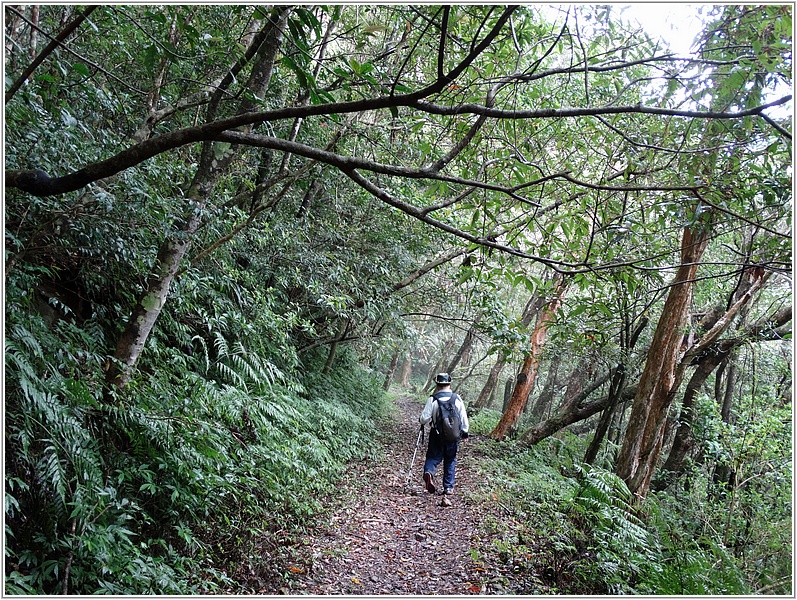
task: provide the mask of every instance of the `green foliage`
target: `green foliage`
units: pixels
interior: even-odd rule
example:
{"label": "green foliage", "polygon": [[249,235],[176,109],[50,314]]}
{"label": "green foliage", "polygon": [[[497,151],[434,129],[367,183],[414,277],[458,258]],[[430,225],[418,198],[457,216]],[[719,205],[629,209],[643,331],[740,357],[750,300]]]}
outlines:
{"label": "green foliage", "polygon": [[486,409],[481,411],[477,414],[469,418],[469,424],[470,426],[469,433],[485,435],[489,434],[495,427],[498,423],[503,413],[495,410]]}
{"label": "green foliage", "polygon": [[749,587],[745,582],[743,574],[729,552],[715,533],[700,526],[700,521],[689,511],[684,511],[683,500],[659,496],[648,501],[645,508],[652,528],[656,533],[659,543],[658,568],[650,570],[637,588],[637,592],[671,595],[742,595],[751,593]]}
{"label": "green foliage", "polygon": [[[109,593],[194,593],[200,589],[184,560],[162,539],[142,538],[137,523],[152,522],[136,495],[130,495],[109,476],[114,462],[108,458],[108,433],[98,400],[87,383],[101,375],[101,363],[95,349],[104,341],[61,319],[51,327],[27,304],[14,302],[7,308],[6,355],[6,552],[8,589],[28,593],[55,593],[79,590],[105,591]],[[19,287],[27,278],[11,276],[9,288],[16,301],[27,296]],[[50,362],[51,355],[60,357],[57,367]]]}
{"label": "green foliage", "polygon": [[[436,6],[291,6],[269,86],[256,96],[246,85],[260,76],[245,59],[246,43],[272,13],[261,6],[223,5],[100,6],[67,42],[73,53],[50,54],[6,105],[6,169],[41,169],[55,177],[75,172],[146,141],[240,111],[289,108],[292,115],[311,104],[315,113],[253,124],[251,132],[386,165],[380,172],[358,171],[382,191],[368,194],[331,165],[280,150],[217,143],[213,154],[232,160],[201,204],[186,199],[198,173],[200,143],[176,147],[66,195],[36,196],[8,188],[6,207],[6,582],[9,593],[194,594],[241,590],[239,568],[270,561],[262,542],[302,528],[350,461],[373,450],[370,432],[385,410],[377,375],[362,369],[359,358],[378,364],[396,349],[418,340],[430,365],[451,343],[449,331],[427,319],[441,314],[464,323],[478,313],[491,352],[521,353],[529,331],[517,319],[529,295],[545,295],[546,260],[577,272],[545,353],[588,358],[603,368],[623,358],[623,342],[665,289],[683,227],[705,221],[689,195],[667,190],[696,182],[716,208],[714,237],[694,293],[700,311],[734,288],[738,269],[754,264],[785,272],[791,263],[790,182],[791,144],[760,118],[701,120],[616,113],[567,118],[491,118],[474,130],[475,117],[403,105],[345,116],[331,103],[390,96],[427,87],[471,52],[502,11],[482,5],[447,6],[448,35],[437,36],[444,8]],[[779,549],[788,546],[789,410],[759,411],[780,401],[769,381],[791,379],[787,361],[766,356],[781,372],[761,370],[743,382],[738,422],[721,423],[702,397],[695,429],[702,457],[734,466],[743,486],[714,485],[696,464],[690,471],[694,489],[709,497],[690,501],[689,519],[674,520],[677,508],[664,503],[656,520],[643,527],[620,484],[604,471],[583,472],[579,483],[563,476],[583,453],[585,440],[570,431],[530,452],[497,445],[485,470],[497,484],[489,493],[519,520],[516,531],[497,518],[488,523],[500,537],[484,552],[531,573],[535,539],[543,540],[551,590],[715,592],[773,589],[790,573]],[[699,53],[709,61],[650,61],[653,45],[619,25],[608,7],[578,6],[554,24],[539,6],[526,5],[461,75],[426,100],[451,109],[486,102],[499,111],[646,105],[692,110],[750,108],[791,81],[791,9],[783,6],[715,7]],[[111,400],[105,369],[136,302],[149,288],[165,239],[191,243],[128,387]],[[461,235],[503,244],[540,257],[536,264],[473,244],[459,265],[442,264],[407,288],[398,284],[461,243],[397,209],[395,199]],[[9,5],[6,47],[7,82],[20,75],[41,48],[42,40]],[[44,4],[35,8],[40,32],[55,35],[82,7]],[[445,179],[401,177],[404,168],[419,173],[457,149],[441,173]],[[474,434],[491,431],[498,415],[485,410],[472,421]],[[514,190],[473,190],[461,177]],[[185,220],[201,215],[198,233],[185,240]],[[658,552],[662,568],[646,570],[643,561]],[[697,516],[704,507],[718,536]],[[478,382],[478,360],[467,384]]]}
{"label": "green foliage", "polygon": [[[37,270],[19,269],[9,277],[6,349],[6,548],[8,589],[22,593],[93,592],[120,594],[191,594],[213,592],[236,585],[229,577],[244,558],[262,563],[255,545],[266,536],[295,529],[321,509],[318,498],[332,490],[347,461],[372,451],[371,426],[386,410],[376,378],[363,372],[350,352],[341,352],[328,377],[320,377],[322,354],[306,360],[303,373],[289,354],[277,352],[286,339],[278,330],[281,322],[260,303],[234,310],[211,285],[200,295],[187,294],[150,340],[142,362],[143,373],[120,398],[119,406],[106,406],[94,382],[102,380],[102,328],[59,318],[50,326],[37,311],[35,302]],[[198,327],[194,314],[205,315],[205,327]],[[197,350],[188,356],[182,352],[184,342]],[[50,363],[50,356],[60,356],[58,365]]]}
{"label": "green foliage", "polygon": [[[471,551],[482,565],[497,565],[513,574],[507,584],[513,593],[625,594],[678,595],[745,595],[758,588],[787,591],[790,567],[774,546],[788,543],[789,526],[781,520],[781,513],[769,503],[769,519],[756,512],[756,502],[767,502],[762,494],[752,497],[749,490],[738,491],[735,501],[725,495],[706,499],[706,484],[692,486],[691,492],[674,495],[664,492],[649,496],[643,504],[635,503],[624,483],[612,472],[571,462],[569,456],[583,453],[583,445],[573,437],[566,437],[558,443],[540,444],[530,449],[511,442],[484,441],[480,465],[482,482],[477,497],[494,510],[483,518],[479,537],[490,542],[478,544]],[[744,546],[729,542],[731,529],[763,536],[760,543],[769,549],[753,550],[754,539],[747,539]],[[741,523],[735,524],[732,515],[738,511]]]}
{"label": "green foliage", "polygon": [[[518,447],[514,442],[497,442],[486,440],[481,445],[486,453],[479,462],[481,485],[477,494],[486,506],[492,507],[493,511],[483,519],[478,538],[489,541],[471,549],[483,563],[497,565],[509,571],[517,581],[511,589],[516,593],[583,593],[585,588],[575,581],[569,568],[575,547],[566,513],[567,500],[575,488],[575,482],[559,473],[555,454],[548,449]],[[540,573],[547,574],[541,582],[536,576]]]}
{"label": "green foliage", "polygon": [[590,560],[581,562],[581,571],[587,578],[599,580],[611,593],[622,594],[635,592],[636,582],[651,569],[657,569],[658,550],[655,539],[647,530],[644,523],[635,513],[632,496],[622,480],[612,473],[598,468],[581,467],[578,472],[578,487],[569,502],[571,514],[577,525],[587,534]]}
{"label": "green foliage", "polygon": [[716,577],[707,584],[708,589],[726,589],[749,593],[763,589],[775,593],[788,593],[792,567],[791,557],[780,551],[791,546],[792,516],[790,501],[792,490],[792,423],[791,406],[782,404],[771,382],[778,380],[770,371],[779,372],[782,366],[774,348],[746,348],[741,354],[741,361],[763,354],[768,359],[753,379],[743,377],[735,383],[738,395],[730,422],[724,421],[713,398],[701,394],[697,397],[694,436],[700,447],[699,451],[706,459],[704,463],[691,462],[680,485],[672,486],[671,495],[659,494],[652,509],[661,526],[663,539],[671,539],[720,567],[712,571]]}

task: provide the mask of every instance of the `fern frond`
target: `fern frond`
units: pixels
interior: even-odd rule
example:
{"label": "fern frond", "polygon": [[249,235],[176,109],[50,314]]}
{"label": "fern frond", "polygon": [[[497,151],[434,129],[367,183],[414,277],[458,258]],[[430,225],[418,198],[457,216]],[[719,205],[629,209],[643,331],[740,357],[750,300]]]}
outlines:
{"label": "fern frond", "polygon": [[201,347],[205,365],[205,373],[208,373],[210,369],[210,361],[208,349],[207,345],[203,337],[196,335],[191,339],[192,346],[195,341],[199,342],[200,347]]}
{"label": "fern frond", "polygon": [[43,455],[37,465],[37,471],[45,487],[53,492],[53,499],[56,500],[53,507],[57,513],[59,518],[65,518],[68,514],[67,508],[68,496],[68,486],[67,475],[59,455],[57,447],[51,443],[44,448]]}
{"label": "fern frond", "polygon": [[223,381],[230,381],[246,389],[246,383],[244,378],[233,368],[222,362],[217,362],[215,365],[216,370],[218,371]]}
{"label": "fern frond", "polygon": [[[43,351],[39,342],[33,333],[27,328],[17,324],[10,327],[8,333],[12,340],[18,341],[24,349],[31,353],[34,357],[39,358],[43,357]],[[8,341],[7,341],[7,348],[9,343]]]}
{"label": "fern frond", "polygon": [[218,359],[229,355],[229,346],[227,341],[221,332],[217,330],[214,333],[214,346],[216,349]]}

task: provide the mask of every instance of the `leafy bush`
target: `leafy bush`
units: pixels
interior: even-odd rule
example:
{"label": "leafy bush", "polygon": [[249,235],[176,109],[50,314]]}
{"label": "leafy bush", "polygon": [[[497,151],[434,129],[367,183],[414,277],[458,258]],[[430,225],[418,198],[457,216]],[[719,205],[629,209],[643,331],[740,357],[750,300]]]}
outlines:
{"label": "leafy bush", "polygon": [[710,536],[690,534],[689,515],[682,512],[672,498],[648,498],[646,508],[650,515],[651,526],[659,541],[659,550],[656,569],[650,569],[638,586],[638,592],[671,595],[743,595],[751,593],[732,557],[724,547]]}
{"label": "leafy bush", "polygon": [[480,537],[491,540],[489,545],[480,545],[472,549],[472,554],[481,557],[485,564],[499,565],[513,573],[512,593],[579,593],[584,589],[574,585],[567,565],[575,549],[565,512],[566,502],[575,486],[574,481],[560,474],[557,456],[550,452],[550,448],[524,448],[513,442],[499,442],[485,439],[479,447],[485,454],[479,462],[482,483],[476,496],[496,512],[482,517]]}
{"label": "leafy bush", "polygon": [[484,409],[475,415],[469,418],[469,434],[475,434],[488,435],[495,427],[498,423],[502,415],[499,411]]}

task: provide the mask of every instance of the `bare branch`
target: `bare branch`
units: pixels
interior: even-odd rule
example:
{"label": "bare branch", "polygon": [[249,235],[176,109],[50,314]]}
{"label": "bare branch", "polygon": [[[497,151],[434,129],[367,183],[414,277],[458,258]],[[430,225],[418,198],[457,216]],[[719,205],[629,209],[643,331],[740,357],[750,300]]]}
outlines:
{"label": "bare branch", "polygon": [[445,53],[445,44],[447,36],[448,24],[451,7],[447,5],[443,7],[443,13],[439,46],[437,61],[438,81],[443,80],[445,77],[443,69],[445,60],[444,61]]}
{"label": "bare branch", "polygon": [[792,140],[792,134],[784,128],[782,127],[770,117],[762,113],[760,116],[768,123],[779,133],[788,140]]}
{"label": "bare branch", "polygon": [[[476,114],[486,117],[512,119],[555,118],[627,113],[667,115],[693,118],[736,119],[747,116],[759,115],[768,108],[781,105],[790,100],[791,96],[760,106],[737,112],[691,111],[642,106],[613,106],[510,111],[493,108],[488,96],[487,106],[472,104],[447,107],[423,101],[428,95],[441,91],[449,81],[463,72],[499,33],[501,25],[510,17],[513,8],[506,9],[488,35],[453,69],[444,78],[419,91],[399,96],[387,95],[371,99],[327,104],[287,107],[271,111],[245,113],[168,133],[138,143],[105,160],[94,163],[68,175],[53,178],[41,170],[14,170],[6,172],[5,186],[41,196],[68,193],[132,167],[159,154],[188,144],[222,139],[222,133],[226,131],[226,140],[278,148],[276,140],[263,138],[233,139],[234,134],[228,130],[279,120],[338,114],[346,114],[404,106],[412,107],[427,113],[445,115]],[[378,171],[372,165],[357,164],[350,158],[343,164],[339,156],[332,160],[321,160],[340,167],[363,168],[405,177],[432,177],[431,173],[418,170],[407,171],[395,168]],[[452,177],[435,176],[436,179],[500,191],[524,202],[530,201],[516,195],[517,191]],[[690,190],[695,188],[626,187],[625,190]],[[481,119],[460,144],[468,144],[471,136],[481,126]],[[445,159],[450,159],[460,149],[458,145]],[[578,184],[583,184],[565,174],[561,176]],[[297,146],[285,147],[285,151],[297,151]],[[303,155],[314,158],[308,149]]]}
{"label": "bare branch", "polygon": [[675,109],[640,105],[608,106],[575,108],[515,110],[504,110],[471,103],[454,106],[443,106],[419,100],[408,105],[429,114],[446,115],[476,114],[501,119],[561,118],[615,114],[644,114],[674,116],[701,119],[720,119],[724,120],[737,119],[749,116],[761,116],[766,109],[784,105],[793,99],[791,94],[774,101],[763,105],[739,111],[703,111]]}
{"label": "bare branch", "polygon": [[457,257],[467,252],[467,249],[455,249],[442,256],[426,264],[406,277],[402,280],[393,284],[392,289],[394,291],[398,291],[408,286],[427,273],[439,266],[453,260]]}

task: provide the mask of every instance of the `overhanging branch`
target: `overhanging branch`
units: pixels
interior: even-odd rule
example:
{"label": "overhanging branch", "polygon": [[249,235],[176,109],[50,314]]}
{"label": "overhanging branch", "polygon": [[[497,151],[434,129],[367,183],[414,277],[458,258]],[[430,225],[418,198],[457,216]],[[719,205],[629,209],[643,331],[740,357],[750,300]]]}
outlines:
{"label": "overhanging branch", "polygon": [[[431,114],[452,115],[469,113],[504,119],[560,118],[607,114],[634,113],[713,119],[734,119],[761,114],[765,109],[784,104],[792,99],[790,95],[768,104],[741,111],[722,112],[710,111],[686,111],[640,106],[619,106],[509,111],[473,104],[448,107],[421,101],[421,92],[400,96],[385,96],[368,100],[319,105],[310,105],[284,108],[272,111],[247,113],[180,130],[157,136],[134,145],[107,159],[93,163],[73,173],[60,177],[51,177],[42,170],[11,170],[6,172],[4,185],[38,196],[44,196],[68,193],[137,165],[157,155],[189,144],[211,140],[231,141],[243,133],[230,131],[240,127],[289,118],[342,114],[382,109],[391,107],[408,106]],[[279,143],[266,140],[265,136],[249,138],[251,144]],[[470,185],[467,180],[455,178],[440,179]],[[436,86],[431,86],[422,91],[425,95],[435,93]],[[238,137],[239,143],[246,143],[246,138]],[[396,173],[403,177],[398,167],[393,167]],[[349,168],[359,168],[352,163]]]}
{"label": "overhanging branch", "polygon": [[769,103],[739,111],[706,111],[677,109],[639,105],[609,105],[593,107],[578,107],[519,110],[507,110],[471,103],[454,106],[445,106],[419,100],[411,103],[410,106],[426,113],[447,116],[470,114],[481,115],[498,119],[519,120],[538,118],[567,118],[619,114],[645,114],[665,116],[674,116],[698,119],[713,119],[730,120],[753,116],[761,116],[765,110],[786,104],[793,99],[791,94]]}

